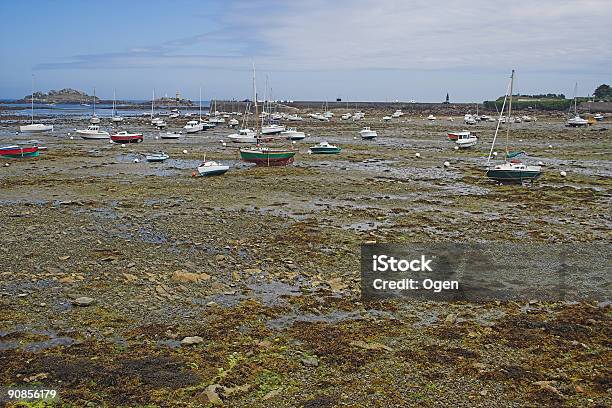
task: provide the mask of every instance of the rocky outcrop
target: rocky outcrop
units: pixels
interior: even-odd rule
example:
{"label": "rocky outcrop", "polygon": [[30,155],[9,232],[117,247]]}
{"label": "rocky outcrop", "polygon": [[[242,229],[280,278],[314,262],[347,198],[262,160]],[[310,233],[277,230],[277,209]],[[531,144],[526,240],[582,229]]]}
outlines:
{"label": "rocky outcrop", "polygon": [[[94,97],[87,94],[85,92],[69,88],[65,88],[58,91],[54,90],[50,90],[48,93],[40,92],[34,92],[34,101],[37,103],[93,103]],[[30,102],[33,95],[26,95],[20,102]],[[100,102],[100,98],[96,97],[96,102]]]}

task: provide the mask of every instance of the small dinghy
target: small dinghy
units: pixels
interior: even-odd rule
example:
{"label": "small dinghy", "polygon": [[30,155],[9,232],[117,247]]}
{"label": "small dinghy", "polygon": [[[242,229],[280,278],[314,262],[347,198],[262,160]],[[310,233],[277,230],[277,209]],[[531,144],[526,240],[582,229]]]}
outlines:
{"label": "small dinghy", "polygon": [[226,173],[229,169],[229,165],[223,165],[214,161],[205,161],[199,165],[197,169],[199,176],[209,176],[220,175]]}
{"label": "small dinghy", "polygon": [[12,145],[8,146],[0,147],[0,157],[5,158],[14,158],[37,157],[39,154],[39,148],[37,145],[29,146],[24,146]]}
{"label": "small dinghy", "polygon": [[180,132],[169,132],[161,133],[160,131],[160,138],[163,139],[179,139],[182,135],[182,133]]}
{"label": "small dinghy", "polygon": [[309,148],[310,152],[313,154],[336,154],[340,153],[341,149],[340,147],[333,145],[332,145],[325,141],[322,142]]}
{"label": "small dinghy", "polygon": [[145,157],[148,162],[163,162],[169,158],[168,154],[164,152],[157,152],[159,153],[154,153],[146,155]]}
{"label": "small dinghy", "polygon": [[287,140],[303,140],[305,137],[305,133],[297,130],[296,128],[290,128],[286,130],[281,132],[281,136],[286,137]]}

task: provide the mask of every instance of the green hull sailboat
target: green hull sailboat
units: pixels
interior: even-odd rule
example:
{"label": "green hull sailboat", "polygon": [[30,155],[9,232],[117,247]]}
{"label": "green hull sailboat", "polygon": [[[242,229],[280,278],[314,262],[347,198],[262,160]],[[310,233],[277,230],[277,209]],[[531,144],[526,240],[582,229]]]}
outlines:
{"label": "green hull sailboat", "polygon": [[[487,161],[487,165],[486,176],[491,179],[499,182],[514,183],[521,183],[525,181],[532,181],[541,176],[541,167],[523,164],[520,160],[515,158],[524,153],[523,151],[517,152],[508,152],[508,142],[511,124],[513,86],[515,71],[512,70],[510,82],[500,113],[500,120],[498,120],[497,126]],[[492,166],[490,164],[494,146],[496,141],[506,104],[509,97],[506,137],[506,152],[504,158],[504,163]]]}

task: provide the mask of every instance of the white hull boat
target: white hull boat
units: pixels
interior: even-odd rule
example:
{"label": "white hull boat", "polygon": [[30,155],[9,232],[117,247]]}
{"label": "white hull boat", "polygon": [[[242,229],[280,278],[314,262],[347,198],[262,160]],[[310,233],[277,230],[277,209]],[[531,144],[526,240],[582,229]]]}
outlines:
{"label": "white hull boat", "polygon": [[305,137],[305,133],[300,131],[298,131],[294,128],[290,128],[286,130],[281,132],[281,136],[286,137],[287,140],[303,140]]}
{"label": "white hull boat", "polygon": [[182,134],[179,132],[167,132],[163,133],[160,133],[160,138],[163,139],[178,139],[180,138]]}
{"label": "white hull boat", "polygon": [[235,143],[257,143],[257,136],[256,132],[255,132],[250,129],[242,129],[236,134],[232,134],[228,136],[229,140]]}
{"label": "white hull boat", "polygon": [[198,122],[199,121],[190,121],[182,128],[184,129],[186,133],[195,133],[203,130],[203,124]]}
{"label": "white hull boat", "polygon": [[200,176],[208,176],[219,175],[223,174],[229,170],[229,165],[223,165],[214,161],[206,161],[199,166],[198,166],[197,170]]}
{"label": "white hull boat", "polygon": [[87,129],[83,130],[77,130],[76,133],[81,136],[81,138],[90,140],[109,139],[111,134],[105,131],[101,131],[97,125],[89,125]]}
{"label": "white hull boat", "polygon": [[155,153],[147,155],[145,157],[148,162],[163,162],[169,158],[169,155],[164,152],[159,152],[161,153]]}
{"label": "white hull boat", "polygon": [[278,134],[284,131],[285,131],[285,127],[286,126],[273,124],[274,125],[263,126],[261,130],[262,135],[265,135]]}
{"label": "white hull boat", "polygon": [[567,126],[572,127],[578,127],[585,126],[589,125],[588,120],[582,118],[578,115],[575,116],[575,117],[568,120],[567,122]]}
{"label": "white hull boat", "polygon": [[53,131],[53,125],[35,124],[31,124],[29,125],[24,125],[19,127],[21,133],[38,133],[42,132]]}
{"label": "white hull boat", "polygon": [[372,131],[369,127],[365,127],[359,132],[362,139],[372,139],[377,137],[377,132],[373,130]]}
{"label": "white hull boat", "polygon": [[478,138],[474,136],[470,135],[466,137],[461,137],[455,142],[458,147],[462,149],[469,148],[477,144],[478,140]]}

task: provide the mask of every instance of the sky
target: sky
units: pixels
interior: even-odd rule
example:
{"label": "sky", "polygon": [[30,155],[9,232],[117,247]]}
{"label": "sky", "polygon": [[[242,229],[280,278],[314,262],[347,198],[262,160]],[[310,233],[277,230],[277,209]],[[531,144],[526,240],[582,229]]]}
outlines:
{"label": "sky", "polygon": [[612,82],[612,0],[516,0],[509,2],[482,0],[278,0],[216,1],[198,0],[130,1],[32,0],[26,2],[0,0],[0,98],[20,98],[30,93],[32,74],[38,91],[70,87],[92,93],[95,86],[98,97],[111,98],[115,88],[119,99],[150,99],[153,88],[158,96],[173,95],[178,89],[185,98],[197,99],[200,86],[205,100],[251,97],[252,65],[256,66],[258,94],[262,98],[266,82],[274,99],[309,100],[409,101],[439,102],[449,93],[451,102],[473,102],[496,98],[505,92],[511,69],[516,69],[515,91],[522,93],[561,93],[573,97],[574,84],[578,81],[578,95],[589,95],[599,84]]}

